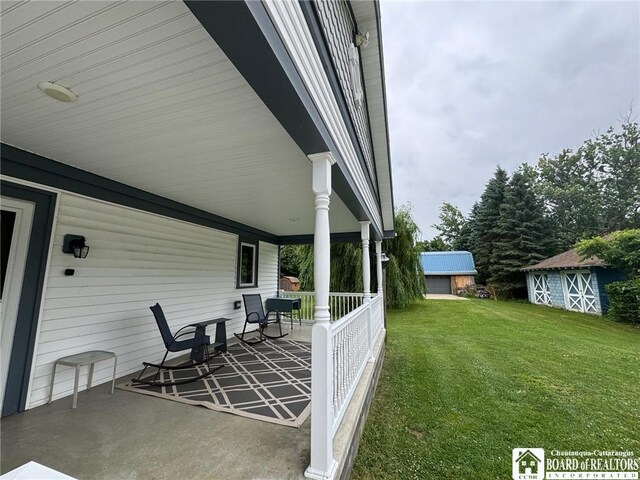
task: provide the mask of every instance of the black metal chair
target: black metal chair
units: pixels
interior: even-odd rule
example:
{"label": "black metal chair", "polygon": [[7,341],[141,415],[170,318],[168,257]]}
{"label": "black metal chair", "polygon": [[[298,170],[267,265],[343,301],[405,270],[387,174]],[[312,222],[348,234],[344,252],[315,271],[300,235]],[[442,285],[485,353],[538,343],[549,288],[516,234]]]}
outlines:
{"label": "black metal chair", "polygon": [[[243,297],[246,315],[244,326],[241,334],[233,333],[237,338],[246,344],[253,345],[263,342],[266,338],[273,339],[279,339],[289,334],[287,333],[283,334],[280,317],[276,311],[268,311],[265,315],[262,299],[260,294],[244,294]],[[267,335],[264,331],[268,325],[278,323],[280,335],[276,336]],[[258,332],[258,338],[253,340],[246,340],[244,336],[255,332]],[[247,324],[258,324],[258,329],[246,332]]]}
{"label": "black metal chair", "polygon": [[[209,336],[205,335],[200,332],[191,330],[192,331],[181,332],[185,329],[191,327],[188,325],[181,328],[174,334],[172,334],[162,309],[160,305],[157,303],[150,307],[159,329],[166,348],[166,352],[160,364],[156,364],[147,362],[143,362],[144,369],[137,378],[132,379],[132,383],[144,384],[154,386],[166,386],[186,384],[193,382],[212,374],[223,366],[222,364],[213,369],[209,363],[211,359],[220,354],[220,351],[211,356],[208,347],[211,345]],[[169,352],[178,352],[195,348],[203,348],[204,353],[204,357],[202,361],[195,361],[191,360],[186,363],[178,365],[164,365]],[[161,370],[182,370],[196,367],[206,363],[206,369],[205,373],[190,377],[168,382],[158,380]],[[158,369],[152,380],[143,377],[148,367],[152,367]],[[179,338],[188,335],[194,335],[190,338],[179,341]]]}

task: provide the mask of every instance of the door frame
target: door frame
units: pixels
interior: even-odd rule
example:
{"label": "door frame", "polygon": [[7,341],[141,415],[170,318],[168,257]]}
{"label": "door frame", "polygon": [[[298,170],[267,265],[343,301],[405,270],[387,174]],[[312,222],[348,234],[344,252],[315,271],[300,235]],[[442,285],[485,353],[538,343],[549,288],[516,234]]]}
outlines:
{"label": "door frame", "polygon": [[[0,385],[0,399],[4,399],[4,394],[9,366],[10,354],[12,347],[12,341],[14,337],[21,290],[23,285],[27,254],[27,249],[30,237],[35,206],[32,202],[27,202],[2,195],[0,202],[2,211],[14,212],[15,216],[14,226],[9,245],[9,254],[2,295],[2,315],[4,320],[0,337],[3,341],[2,350],[2,358],[0,364],[3,373],[0,377],[3,381]],[[11,344],[5,348],[4,338],[11,339]]]}
{"label": "door frame", "polygon": [[24,274],[16,319],[15,331],[6,383],[2,408],[2,417],[25,409],[28,393],[43,293],[57,198],[56,193],[2,180],[1,187],[3,196],[33,203],[35,206],[25,264]]}

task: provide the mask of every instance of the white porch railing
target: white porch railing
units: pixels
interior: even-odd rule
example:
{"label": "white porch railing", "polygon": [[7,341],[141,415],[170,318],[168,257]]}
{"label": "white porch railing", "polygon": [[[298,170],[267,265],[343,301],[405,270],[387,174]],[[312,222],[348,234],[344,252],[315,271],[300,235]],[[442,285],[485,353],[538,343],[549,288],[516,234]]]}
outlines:
{"label": "white porch railing", "polygon": [[[337,321],[359,307],[363,304],[363,293],[348,293],[330,292],[329,297],[329,304],[331,321]],[[297,292],[286,291],[281,295],[286,298],[301,298],[301,308],[300,313],[302,321],[313,322],[314,316],[314,307],[315,303],[314,296],[314,292],[297,291]]]}
{"label": "white porch railing", "polygon": [[333,422],[332,426],[334,435],[340,425],[368,361],[373,359],[373,350],[383,326],[382,295],[375,295],[370,302],[363,304],[339,320],[332,324],[333,374]]}
{"label": "white porch railing", "polygon": [[[305,477],[321,480],[333,479],[336,472],[336,462],[332,456],[332,445],[336,434],[339,429],[369,362],[375,361],[374,351],[384,327],[383,293],[374,294],[367,302],[362,294],[342,294],[330,293],[331,319],[341,311],[352,310],[335,321],[320,321],[314,323],[312,334],[312,423],[311,440],[312,460],[305,473]],[[310,317],[308,308],[313,308],[313,294],[308,292],[286,292],[285,296],[303,298],[304,319]],[[315,453],[317,463],[313,464]]]}

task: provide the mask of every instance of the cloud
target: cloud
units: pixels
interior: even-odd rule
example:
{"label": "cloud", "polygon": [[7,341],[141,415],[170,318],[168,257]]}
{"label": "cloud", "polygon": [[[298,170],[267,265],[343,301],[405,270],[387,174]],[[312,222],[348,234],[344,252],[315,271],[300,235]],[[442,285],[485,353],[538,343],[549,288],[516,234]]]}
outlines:
{"label": "cloud", "polygon": [[577,147],[586,139],[619,123],[620,115],[631,106],[636,114],[640,113],[640,3],[607,1],[477,2],[399,2],[383,1],[381,5],[392,162],[396,205],[412,202],[415,218],[426,239],[435,234],[430,225],[438,221],[438,207],[443,200],[455,203],[466,213],[478,198],[498,164],[511,171],[523,162],[535,163],[542,152],[558,153],[564,147]]}

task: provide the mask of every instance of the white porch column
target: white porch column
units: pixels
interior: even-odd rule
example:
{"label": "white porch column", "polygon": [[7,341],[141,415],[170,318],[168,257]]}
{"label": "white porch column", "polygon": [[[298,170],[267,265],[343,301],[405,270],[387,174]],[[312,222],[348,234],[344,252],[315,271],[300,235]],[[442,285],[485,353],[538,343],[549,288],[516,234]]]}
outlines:
{"label": "white porch column", "polygon": [[311,443],[311,455],[310,464],[304,473],[307,478],[318,479],[333,479],[337,464],[333,457],[333,361],[332,326],[330,322],[329,303],[330,245],[329,209],[331,189],[331,166],[335,161],[330,152],[308,155],[313,164],[313,173],[312,186],[315,197],[314,267],[315,302],[314,317],[314,324],[312,328],[312,340]]}
{"label": "white porch column", "polygon": [[376,269],[377,289],[377,293],[382,296],[383,291],[382,264],[382,251],[381,249],[382,241],[377,240],[375,241],[376,259]]}
{"label": "white porch column", "polygon": [[369,244],[369,233],[370,221],[360,221],[361,229],[362,251],[363,286],[363,294],[365,303],[369,302],[371,298],[370,289],[370,280],[371,276],[370,271]]}

